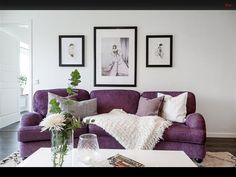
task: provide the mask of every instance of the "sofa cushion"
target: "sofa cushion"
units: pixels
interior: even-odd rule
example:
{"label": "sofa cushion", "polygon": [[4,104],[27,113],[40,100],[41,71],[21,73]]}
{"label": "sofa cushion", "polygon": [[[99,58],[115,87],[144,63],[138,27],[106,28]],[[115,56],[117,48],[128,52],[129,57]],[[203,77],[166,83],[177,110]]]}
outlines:
{"label": "sofa cushion", "polygon": [[[174,122],[173,125],[166,129],[163,135],[163,140],[167,142],[167,141],[170,142],[187,143],[200,144],[204,144],[205,140],[205,132],[202,130],[196,129],[192,129],[187,126],[187,125],[180,123],[178,123]],[[95,125],[89,124],[89,133],[92,133],[97,134],[98,138],[101,137],[109,137],[113,139],[115,139],[103,129],[100,127]]]}
{"label": "sofa cushion", "polygon": [[[50,92],[64,97],[68,95],[66,91],[66,89],[50,89],[48,90],[39,90],[34,93],[33,100],[33,109],[34,111],[39,113],[43,116],[45,117],[47,115],[48,103],[48,92]],[[90,99],[90,95],[89,95],[88,91],[81,89],[79,89],[78,92],[77,101],[87,100]]]}
{"label": "sofa cushion", "polygon": [[[148,92],[144,92],[140,95],[142,96],[150,99],[155,98],[156,98],[158,93],[161,93],[173,96],[177,96],[187,91],[146,91]],[[187,115],[195,112],[196,108],[196,105],[195,96],[192,92],[188,92],[187,101],[187,106],[186,104],[187,111]]]}
{"label": "sofa cushion", "polygon": [[48,116],[53,113],[50,112],[51,105],[50,102],[52,99],[56,99],[60,104],[60,108],[62,108],[63,100],[72,100],[76,101],[77,99],[77,95],[69,95],[65,97],[60,96],[56,94],[49,92],[48,93],[48,102],[47,115],[45,116]]}
{"label": "sofa cushion", "polygon": [[169,95],[161,94],[163,93],[158,93],[158,97],[163,97],[164,95],[164,99],[163,108],[161,112],[161,117],[162,117],[168,120],[175,122],[184,123],[186,120],[186,108],[187,98],[188,92],[185,92],[177,96],[173,97]]}
{"label": "sofa cushion", "polygon": [[[45,131],[41,132],[41,126],[27,126],[23,127],[20,127],[17,133],[18,133],[18,141],[21,142],[39,141],[51,140],[51,132],[47,130],[48,131]],[[87,128],[86,126],[82,126],[81,128],[75,130],[74,135],[75,138],[80,136],[80,135],[85,133],[87,132]]]}
{"label": "sofa cushion", "polygon": [[90,93],[90,97],[93,98],[97,98],[97,110],[99,114],[103,113],[107,113],[111,111],[111,110],[115,108],[119,109],[123,109],[125,112],[135,114],[137,111],[137,109],[139,101],[140,96],[139,92],[132,90],[95,90]]}
{"label": "sofa cushion", "polygon": [[[73,116],[78,117],[79,117],[82,119],[87,116],[97,115],[97,102],[96,98],[87,100],[79,101],[71,100],[69,97],[69,99],[66,97],[62,97],[58,95],[48,92],[48,100],[55,99],[60,103],[60,107],[63,111],[68,112],[70,112]],[[49,111],[51,107],[50,101],[48,104],[48,111],[47,116],[51,115],[52,113]],[[68,100],[70,101],[69,106],[68,105]]]}
{"label": "sofa cushion", "polygon": [[165,96],[161,97],[150,99],[142,97],[140,97],[138,108],[137,113],[136,111],[136,115],[141,116],[157,115],[160,116],[162,111],[164,97]]}

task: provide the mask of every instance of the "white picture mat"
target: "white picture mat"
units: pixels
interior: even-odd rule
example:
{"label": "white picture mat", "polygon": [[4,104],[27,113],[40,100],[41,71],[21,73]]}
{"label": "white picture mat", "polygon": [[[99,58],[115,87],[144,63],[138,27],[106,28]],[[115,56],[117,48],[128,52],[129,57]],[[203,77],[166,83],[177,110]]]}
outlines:
{"label": "white picture mat", "polygon": [[[64,64],[82,64],[82,38],[62,38],[61,41],[61,63]],[[69,54],[69,46],[70,44],[74,44],[74,57],[71,57]]]}
{"label": "white picture mat", "polygon": [[[149,41],[148,58],[148,64],[151,65],[169,65],[170,63],[170,38],[149,38],[148,43]],[[159,44],[163,44],[163,45],[162,49],[164,54],[162,59],[161,57],[160,57],[155,54],[157,50],[157,48]]]}
{"label": "white picture mat", "polygon": [[[133,29],[96,29],[96,83],[99,84],[112,84],[116,85],[125,84],[125,85],[130,84],[134,84],[135,80],[135,30]],[[102,53],[102,38],[129,38],[129,75],[127,76],[102,76],[102,57],[101,59]]]}

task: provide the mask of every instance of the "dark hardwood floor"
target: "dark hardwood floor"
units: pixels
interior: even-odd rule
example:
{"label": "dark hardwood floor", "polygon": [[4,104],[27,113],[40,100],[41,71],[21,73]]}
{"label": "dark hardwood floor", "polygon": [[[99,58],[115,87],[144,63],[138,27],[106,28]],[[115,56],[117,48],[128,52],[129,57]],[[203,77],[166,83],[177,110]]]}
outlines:
{"label": "dark hardwood floor", "polygon": [[235,156],[236,156],[236,138],[207,138],[206,145],[206,147],[207,151],[216,152],[222,151],[221,152],[225,151],[229,152]]}
{"label": "dark hardwood floor", "polygon": [[[13,152],[18,150],[17,134],[17,130],[19,126],[19,122],[18,122],[3,128],[1,129],[0,130],[0,160],[4,158]],[[232,153],[235,157],[236,155],[236,138],[207,138],[206,145],[206,146],[207,151],[216,152],[220,152],[218,151],[224,152],[226,151]]]}
{"label": "dark hardwood floor", "polygon": [[1,160],[9,155],[13,152],[17,151],[19,148],[18,149],[17,136],[17,130],[19,126],[19,122],[12,124],[6,127],[0,129],[0,160]]}

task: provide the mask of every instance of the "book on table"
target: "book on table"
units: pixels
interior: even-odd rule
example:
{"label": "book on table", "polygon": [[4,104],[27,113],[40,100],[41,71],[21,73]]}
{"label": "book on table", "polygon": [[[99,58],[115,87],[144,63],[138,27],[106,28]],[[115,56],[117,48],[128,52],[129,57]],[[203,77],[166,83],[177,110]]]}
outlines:
{"label": "book on table", "polygon": [[107,160],[110,162],[108,163],[115,167],[143,167],[145,166],[141,163],[129,158],[119,154],[117,154],[113,156],[108,158]]}

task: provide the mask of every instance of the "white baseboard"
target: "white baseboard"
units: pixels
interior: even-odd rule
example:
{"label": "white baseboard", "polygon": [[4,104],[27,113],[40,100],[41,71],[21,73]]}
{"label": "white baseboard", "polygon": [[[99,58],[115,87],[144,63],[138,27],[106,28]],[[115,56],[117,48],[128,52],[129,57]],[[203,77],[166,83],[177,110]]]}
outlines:
{"label": "white baseboard", "polygon": [[219,132],[221,133],[217,132],[207,132],[207,137],[213,137],[217,138],[215,137],[224,138],[236,138],[236,133],[225,133],[221,132],[223,133]]}

